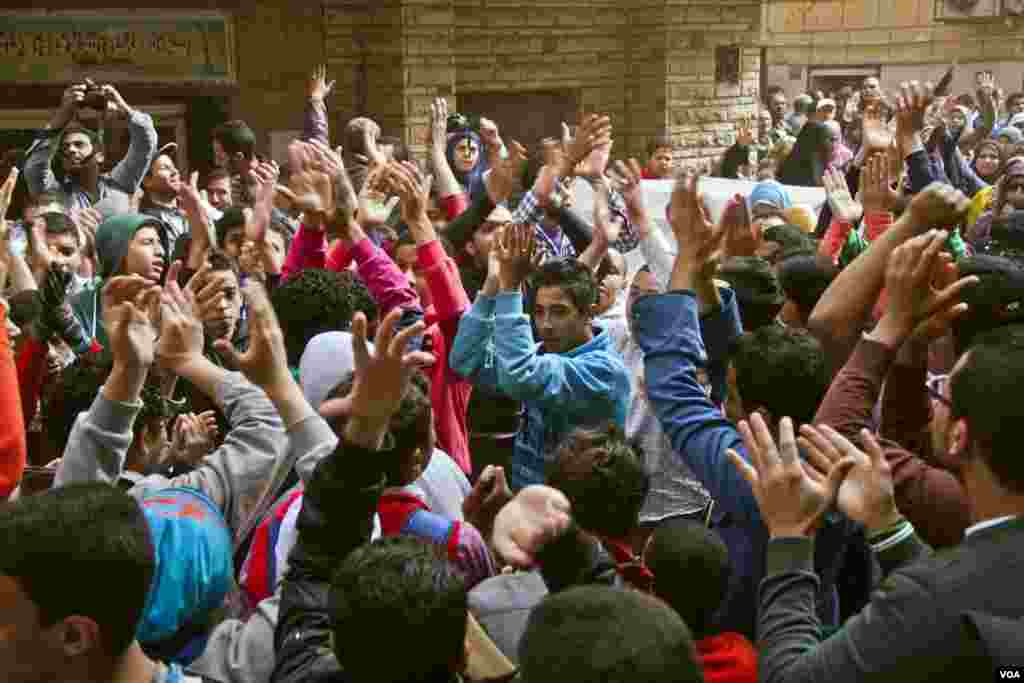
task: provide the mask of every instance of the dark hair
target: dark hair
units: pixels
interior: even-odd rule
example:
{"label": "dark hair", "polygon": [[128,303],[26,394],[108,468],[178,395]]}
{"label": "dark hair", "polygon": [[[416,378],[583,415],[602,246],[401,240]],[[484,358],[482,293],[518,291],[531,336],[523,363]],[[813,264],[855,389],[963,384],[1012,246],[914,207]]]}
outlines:
{"label": "dark hair", "polygon": [[[0,543],[9,550],[0,559],[0,573],[15,580],[38,610],[41,626],[48,627],[70,616],[81,616],[94,620],[99,628],[105,653],[112,656],[123,653],[135,639],[135,630],[141,618],[156,567],[153,544],[143,511],[134,499],[108,484],[91,483],[65,486],[3,505],[0,509]],[[69,568],[89,581],[87,589],[67,575]]]}
{"label": "dark hair", "polygon": [[[89,411],[112,369],[113,360],[108,351],[95,354],[86,354],[78,357],[75,362],[63,369],[53,386],[45,392],[41,414],[46,417],[46,437],[55,453],[63,453],[79,414]],[[182,407],[164,398],[158,385],[159,379],[155,373],[144,385],[141,395],[142,407],[134,423],[134,430],[140,430],[153,420],[171,418],[181,411]]]}
{"label": "dark hair", "polygon": [[251,128],[244,122],[240,120],[231,120],[217,126],[212,132],[213,139],[217,141],[228,155],[233,156],[240,152],[245,158],[253,158],[255,151],[255,135]]}
{"label": "dark hair", "polygon": [[627,440],[623,432],[612,423],[597,429],[577,429],[570,433],[560,445],[553,459],[547,467],[546,484],[562,491],[571,502],[574,519],[583,529],[602,536],[624,538],[638,525],[639,514],[648,494],[650,479],[640,459]]}
{"label": "dark hair", "polygon": [[222,250],[218,249],[208,251],[207,259],[212,271],[232,271],[238,277],[240,277],[240,271],[238,265],[234,259]]}
{"label": "dark hair", "polygon": [[224,211],[221,217],[215,223],[215,229],[218,247],[223,248],[228,234],[231,229],[239,227],[244,227],[246,223],[246,217],[242,207],[236,206],[231,206]]}
{"label": "dark hair", "polygon": [[815,256],[799,255],[783,259],[778,266],[778,279],[787,299],[793,301],[804,319],[808,318],[821,297],[831,284],[837,273],[836,268],[830,264],[823,263]]}
{"label": "dark hair", "polygon": [[703,672],[690,631],[679,615],[658,599],[642,592],[592,585],[573,588],[550,595],[531,611],[519,647],[520,674],[522,683],[674,683],[704,682]]}
{"label": "dark hair", "polygon": [[970,347],[975,337],[984,332],[1013,323],[1024,322],[1024,269],[1015,261],[1006,257],[980,254],[960,259],[957,264],[960,277],[977,276],[979,281],[963,290],[961,295],[964,302],[968,304],[968,311],[954,319],[952,326],[955,354],[960,355]]}
{"label": "dark hair", "polygon": [[661,135],[654,138],[647,146],[647,153],[648,157],[653,156],[658,149],[663,148],[674,149],[674,145],[672,140],[669,136]]}
{"label": "dark hair", "polygon": [[1024,383],[1024,325],[1018,324],[994,330],[979,336],[971,346],[961,367],[950,377],[951,415],[953,419],[967,419],[969,439],[995,476],[1000,485],[1016,494],[1024,493],[1024,464],[1019,455],[1019,438],[1012,426],[1024,421],[1024,404],[1020,400],[1020,388]]}
{"label": "dark hair", "polygon": [[729,148],[723,158],[720,173],[720,177],[731,179],[739,179],[738,173],[740,165],[750,165],[750,147],[746,145],[736,144]]}
{"label": "dark hair", "polygon": [[827,391],[830,381],[823,351],[819,342],[805,330],[783,327],[779,325],[766,325],[740,336],[733,345],[732,362],[735,369],[737,388],[746,413],[762,407],[768,410],[775,419],[789,416],[798,424],[811,422]]}
{"label": "dark hair", "polygon": [[271,212],[271,216],[267,229],[278,234],[283,238],[284,250],[286,255],[290,247],[294,234],[292,227],[287,218],[286,214],[278,209],[274,208]]}
{"label": "dark hair", "polygon": [[676,518],[662,521],[653,532],[643,554],[644,562],[654,575],[654,593],[675,610],[692,630],[697,639],[709,636],[713,617],[726,595],[731,574],[731,567],[726,546],[715,531],[691,520]]}
{"label": "dark hair", "polygon": [[575,259],[555,259],[546,262],[540,266],[530,279],[529,289],[531,293],[530,309],[532,310],[537,291],[543,287],[559,287],[582,315],[590,315],[597,298],[597,285],[592,272],[588,266]]}
{"label": "dark hair", "polygon": [[781,247],[769,261],[776,263],[793,256],[804,255],[814,255],[818,251],[814,239],[797,226],[790,224],[781,225],[775,225],[765,228],[763,232],[763,241],[778,243]]}
{"label": "dark hair", "polygon": [[[45,224],[45,234],[54,236],[68,234],[73,237],[77,245],[81,248],[81,237],[76,225],[72,217],[65,213],[59,212],[49,211],[38,216],[43,219]],[[27,230],[26,232],[28,239],[32,240],[32,230]]]}
{"label": "dark hair", "polygon": [[764,101],[767,103],[773,97],[777,94],[781,94],[785,95],[785,91],[782,87],[777,85],[767,87],[764,93]]}
{"label": "dark hair", "polygon": [[297,366],[305,347],[312,338],[323,332],[349,330],[354,312],[363,311],[371,322],[377,318],[377,308],[364,283],[349,271],[337,272],[320,269],[305,269],[271,291],[271,300],[283,332],[290,365]]}
{"label": "dark hair", "polygon": [[[428,447],[433,419],[433,410],[430,395],[430,382],[422,372],[415,372],[412,376],[408,387],[400,402],[396,411],[389,420],[388,429],[391,438],[389,450],[381,453],[382,466],[389,486],[401,486],[412,482],[404,481],[404,468],[418,449]],[[328,393],[325,400],[344,398],[350,394],[354,384],[354,374],[350,374]],[[332,426],[336,432],[340,431],[344,423],[333,422]]]}
{"label": "dark hair", "polygon": [[219,180],[226,180],[231,181],[231,174],[225,169],[219,168],[215,168],[207,175],[206,182],[207,187],[212,183]]}
{"label": "dark hair", "polygon": [[744,328],[750,330],[773,324],[785,301],[776,275],[771,266],[765,259],[758,257],[732,257],[723,262],[719,270],[719,277],[728,282],[735,293]]}
{"label": "dark hair", "polygon": [[[332,577],[330,592],[330,612],[336,655],[341,666],[352,680],[382,682],[448,680],[464,659],[468,606],[467,593],[464,581],[443,555],[443,549],[410,537],[397,536],[382,539],[355,549],[343,561]],[[381,656],[381,638],[386,635],[389,641],[401,644],[401,656]]]}

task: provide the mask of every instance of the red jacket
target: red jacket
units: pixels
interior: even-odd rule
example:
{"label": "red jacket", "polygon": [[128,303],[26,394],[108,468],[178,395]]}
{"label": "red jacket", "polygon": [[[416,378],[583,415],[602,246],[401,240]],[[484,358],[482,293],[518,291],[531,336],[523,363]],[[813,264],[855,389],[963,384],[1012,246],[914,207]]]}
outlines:
{"label": "red jacket", "polygon": [[7,307],[0,304],[0,389],[0,458],[0,500],[6,499],[18,485],[26,465],[27,453],[27,446],[21,396],[18,389],[18,377],[6,323],[7,317]]}
{"label": "red jacket", "polygon": [[757,652],[752,643],[743,635],[733,632],[726,632],[697,641],[696,645],[703,669],[706,683],[757,683]]}
{"label": "red jacket", "polygon": [[467,412],[472,389],[471,383],[454,372],[449,363],[449,355],[463,314],[471,305],[462,284],[456,264],[448,257],[439,241],[435,240],[417,247],[417,268],[425,277],[433,305],[426,311],[426,321],[429,325],[425,333],[425,339],[436,359],[429,371],[431,383],[431,397],[438,440],[441,449],[448,453],[468,477],[472,472],[467,421]]}

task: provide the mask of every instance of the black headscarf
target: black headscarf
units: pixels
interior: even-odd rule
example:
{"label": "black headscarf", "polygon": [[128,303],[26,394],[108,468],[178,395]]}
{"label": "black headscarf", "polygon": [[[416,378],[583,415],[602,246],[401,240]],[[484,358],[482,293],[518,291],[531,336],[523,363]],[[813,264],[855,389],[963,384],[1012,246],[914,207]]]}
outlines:
{"label": "black headscarf", "polygon": [[822,150],[833,135],[823,123],[809,120],[802,129],[790,154],[781,165],[778,176],[778,181],[785,185],[811,187],[819,187],[823,185],[822,178],[828,162]]}

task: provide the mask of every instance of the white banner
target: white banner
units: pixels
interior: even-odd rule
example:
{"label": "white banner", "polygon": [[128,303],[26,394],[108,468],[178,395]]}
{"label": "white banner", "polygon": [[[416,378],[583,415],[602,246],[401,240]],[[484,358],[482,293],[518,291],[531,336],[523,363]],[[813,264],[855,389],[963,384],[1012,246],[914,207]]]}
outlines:
{"label": "white banner", "polygon": [[[734,180],[710,177],[701,177],[699,187],[714,221],[718,221],[727,202],[737,194],[748,197],[756,183],[751,181]],[[674,235],[665,217],[675,180],[644,180],[642,184],[647,212],[656,228],[662,230],[672,246],[672,254],[677,253]],[[826,199],[824,188],[785,186],[795,206],[806,207],[816,218]],[[575,186],[575,203],[573,208],[588,222],[592,223],[592,189],[587,182],[577,178]],[[643,264],[643,260],[639,250],[635,250],[626,256],[630,276]]]}

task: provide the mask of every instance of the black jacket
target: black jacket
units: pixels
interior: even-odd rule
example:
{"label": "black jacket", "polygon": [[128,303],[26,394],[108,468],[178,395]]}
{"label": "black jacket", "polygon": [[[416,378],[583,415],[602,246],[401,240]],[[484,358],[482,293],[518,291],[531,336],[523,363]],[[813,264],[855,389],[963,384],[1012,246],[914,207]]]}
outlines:
{"label": "black jacket", "polygon": [[348,680],[340,669],[331,646],[331,623],[328,609],[330,577],[340,562],[356,548],[370,541],[374,513],[385,484],[380,453],[351,445],[342,440],[335,452],[320,462],[305,492],[297,525],[298,539],[292,552],[290,568],[283,584],[275,642],[277,656],[272,683],[299,683]]}

